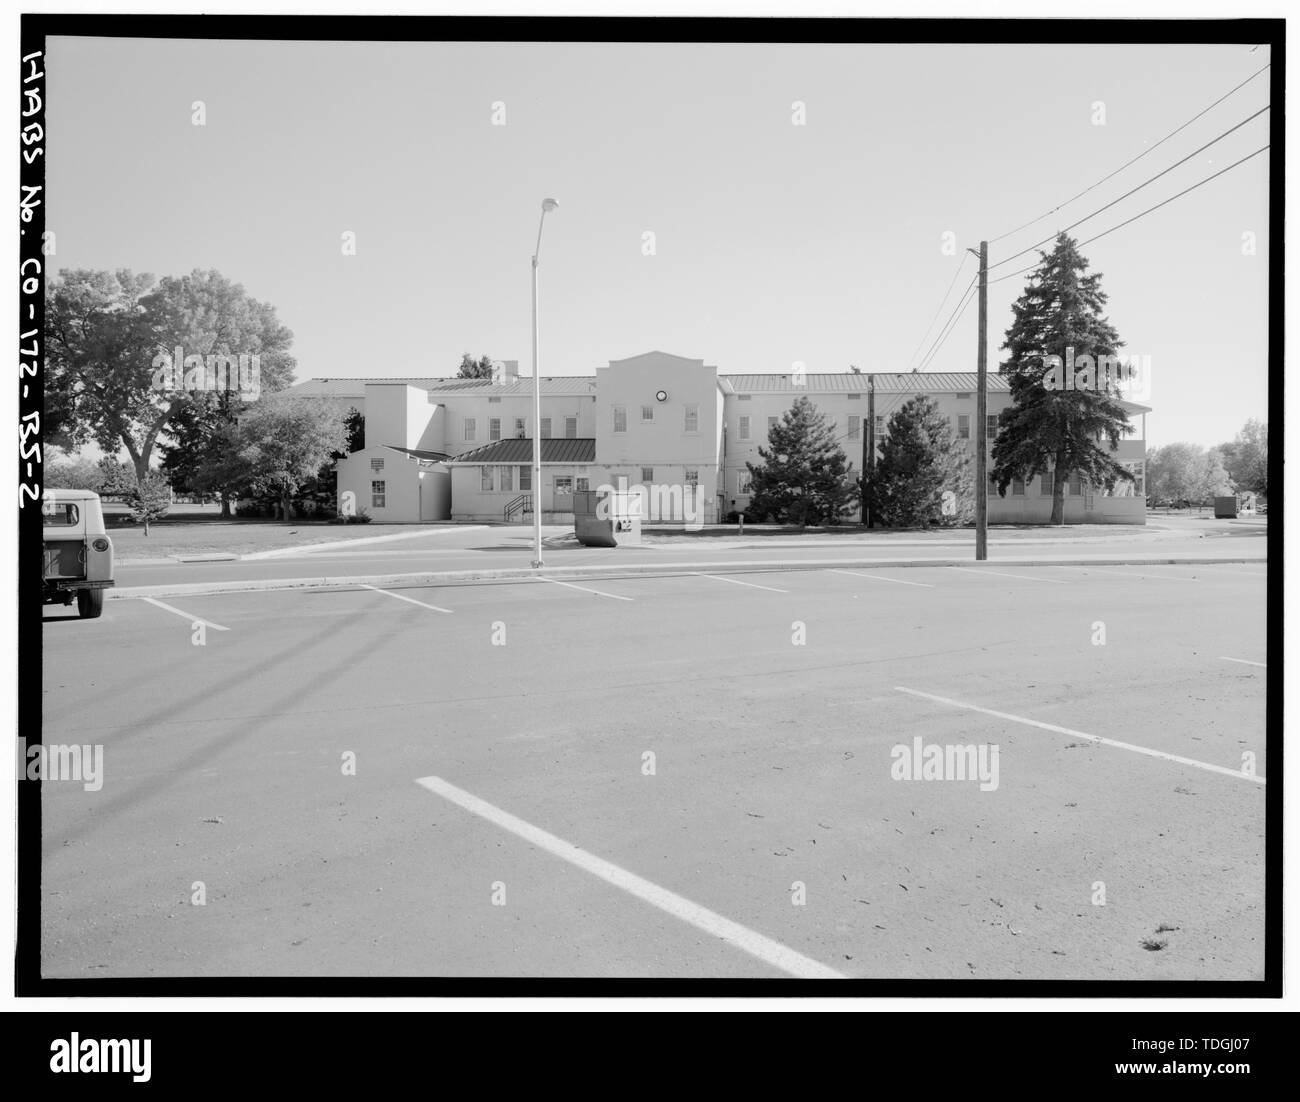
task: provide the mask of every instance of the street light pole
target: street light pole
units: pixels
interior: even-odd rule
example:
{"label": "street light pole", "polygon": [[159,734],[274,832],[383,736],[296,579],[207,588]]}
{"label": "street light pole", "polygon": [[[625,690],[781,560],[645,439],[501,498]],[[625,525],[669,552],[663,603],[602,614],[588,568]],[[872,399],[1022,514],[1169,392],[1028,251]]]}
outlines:
{"label": "street light pole", "polygon": [[541,416],[539,358],[538,352],[539,336],[538,309],[538,273],[540,249],[545,214],[558,208],[558,203],[552,198],[543,199],[536,247],[532,259],[532,362],[534,393],[532,488],[534,524],[534,554],[531,566],[537,570],[544,566],[542,554],[541,528],[542,483],[541,478]]}
{"label": "street light pole", "polygon": [[987,479],[987,298],[988,276],[988,242],[981,241],[979,250],[969,249],[979,260],[978,287],[979,307],[978,330],[976,427],[975,439],[976,453],[975,493],[976,505],[976,536],[975,557],[977,561],[987,561]]}

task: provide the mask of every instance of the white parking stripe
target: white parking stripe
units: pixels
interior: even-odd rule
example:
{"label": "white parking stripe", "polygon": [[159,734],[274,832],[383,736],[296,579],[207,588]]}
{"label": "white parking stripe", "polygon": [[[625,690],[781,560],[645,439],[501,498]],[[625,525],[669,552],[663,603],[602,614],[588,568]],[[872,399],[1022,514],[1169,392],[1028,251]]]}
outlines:
{"label": "white parking stripe", "polygon": [[231,629],[186,612],[155,598],[144,597],[140,599],[148,603],[179,616],[193,623],[201,623],[217,631],[227,631]]}
{"label": "white parking stripe", "polygon": [[[1095,572],[1107,576],[1114,576],[1161,580],[1196,581],[1195,577],[1188,577],[1119,571],[1107,568],[1095,568]],[[1094,572],[1094,570],[1085,568],[1088,573]]]}
{"label": "white parking stripe", "polygon": [[878,575],[838,569],[831,569],[829,572],[850,576],[864,578],[875,581],[882,581],[927,588],[935,588],[931,583],[921,583],[886,577]]}
{"label": "white parking stripe", "polygon": [[1060,579],[1047,578],[1025,575],[1002,573],[990,570],[952,567],[952,570],[974,574],[987,575],[1024,580],[1031,580],[1056,584],[1068,584]]}
{"label": "white parking stripe", "polygon": [[708,578],[748,587],[755,588],[772,592],[786,594],[788,591],[758,584],[712,574],[694,573],[693,576]]}
{"label": "white parking stripe", "polygon": [[1047,723],[994,710],[895,685],[895,690],[903,693],[994,717],[1109,746],[1198,768],[1236,778],[1264,784],[1265,778],[1241,771],[1180,756]]}
{"label": "white parking stripe", "polygon": [[453,610],[425,603],[406,596],[365,583],[360,583],[362,588],[368,589],[418,606],[427,609],[447,614],[452,614]]}
{"label": "white parking stripe", "polygon": [[1263,668],[1267,668],[1266,663],[1258,662],[1225,656],[1218,656],[1222,660]]}
{"label": "white parking stripe", "polygon": [[416,783],[470,812],[682,921],[726,942],[791,975],[807,979],[844,979],[844,975],[769,938],[726,918],[555,836],[435,776],[416,779]]}
{"label": "white parking stripe", "polygon": [[550,578],[540,578],[540,581],[549,582],[607,598],[625,601],[632,601],[633,598],[614,594]]}

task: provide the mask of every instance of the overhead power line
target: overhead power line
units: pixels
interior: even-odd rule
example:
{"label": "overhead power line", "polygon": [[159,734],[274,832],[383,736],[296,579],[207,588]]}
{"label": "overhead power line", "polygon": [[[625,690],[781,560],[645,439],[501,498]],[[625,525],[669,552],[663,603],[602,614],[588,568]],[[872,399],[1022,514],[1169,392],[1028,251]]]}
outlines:
{"label": "overhead power line", "polygon": [[1018,257],[1030,252],[1053,240],[1058,235],[1069,231],[1119,203],[1193,158],[1270,109],[1271,105],[1267,105],[1235,125],[1198,149],[1138,185],[1109,203],[1036,243],[995,263],[989,265],[990,270],[1003,265]]}
{"label": "overhead power line", "polygon": [[963,251],[960,261],[942,299],[917,347],[907,362],[907,370],[909,370],[925,343],[934,327],[935,322],[940,315],[946,303],[968,257],[969,253]]}
{"label": "overhead power line", "polygon": [[976,276],[967,287],[952,314],[929,351],[918,366],[918,372],[928,366],[941,349],[958,322],[975,296],[974,290],[978,281]]}
{"label": "overhead power line", "polygon": [[[1109,228],[1079,243],[1079,248],[1100,239],[1191,192],[1250,160],[1269,149],[1270,145],[1266,145],[1196,183],[1116,225]],[[1039,263],[1035,263],[1019,270],[990,280],[990,284],[1006,280],[1033,270],[1039,267]]]}
{"label": "overhead power line", "polygon": [[1185,129],[1259,76],[1271,66],[1270,62],[1231,89],[1225,94],[1172,131],[1110,173],[1045,213],[1019,226],[991,239],[988,243],[993,244],[1044,220],[1114,177]]}

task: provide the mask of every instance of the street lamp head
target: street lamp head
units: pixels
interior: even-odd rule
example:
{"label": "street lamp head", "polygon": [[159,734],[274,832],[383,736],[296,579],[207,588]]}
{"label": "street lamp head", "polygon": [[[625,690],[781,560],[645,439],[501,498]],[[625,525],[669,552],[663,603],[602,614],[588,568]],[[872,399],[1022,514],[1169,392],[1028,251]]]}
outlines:
{"label": "street lamp head", "polygon": [[558,202],[553,198],[545,198],[542,203],[542,208],[543,212],[554,212],[558,207]]}

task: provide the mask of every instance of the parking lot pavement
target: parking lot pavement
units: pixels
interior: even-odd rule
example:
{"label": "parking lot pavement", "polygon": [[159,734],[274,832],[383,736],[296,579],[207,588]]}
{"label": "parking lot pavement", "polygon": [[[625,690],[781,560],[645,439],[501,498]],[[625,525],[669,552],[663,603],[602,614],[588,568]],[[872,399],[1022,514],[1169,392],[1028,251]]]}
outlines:
{"label": "parking lot pavement", "polygon": [[[325,577],[351,577],[457,571],[526,570],[534,557],[530,534],[499,528],[464,532],[443,532],[427,539],[314,552],[307,549],[271,558],[221,562],[120,563],[117,584],[124,590],[140,586],[209,584]],[[675,563],[724,562],[754,566],[777,562],[833,563],[835,559],[873,562],[973,560],[973,534],[940,540],[908,541],[845,537],[829,540],[756,539],[747,542],[705,537],[608,549],[583,547],[571,541],[549,541],[543,552],[549,567],[664,567]],[[1210,558],[1253,559],[1262,567],[1267,555],[1267,535],[1227,529],[1228,534],[1121,532],[1113,536],[1082,539],[1028,539],[994,532],[990,538],[990,569],[999,561],[1063,558],[1075,559]]]}
{"label": "parking lot pavement", "polygon": [[[943,568],[726,574],[250,593],[114,601],[96,622],[46,611],[44,728],[104,746],[104,785],[44,784],[43,955],[45,975],[801,975],[810,966],[849,976],[1244,979],[1263,975],[1265,589],[1264,566],[1029,567],[992,574]],[[893,774],[933,746],[998,747],[997,780],[904,780]]]}

